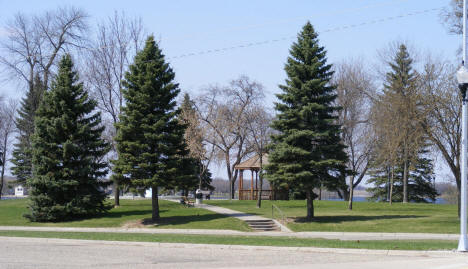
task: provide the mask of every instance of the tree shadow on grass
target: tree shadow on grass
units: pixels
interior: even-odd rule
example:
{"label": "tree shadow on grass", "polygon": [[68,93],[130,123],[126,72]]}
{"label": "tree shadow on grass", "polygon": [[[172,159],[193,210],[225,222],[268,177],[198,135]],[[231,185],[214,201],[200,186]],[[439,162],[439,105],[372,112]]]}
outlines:
{"label": "tree shadow on grass", "polygon": [[[111,218],[119,218],[131,216],[140,216],[147,215],[152,213],[152,210],[150,209],[146,210],[139,210],[119,211],[112,211],[102,214],[102,217]],[[165,212],[168,210],[162,210],[160,209],[159,213]]]}
{"label": "tree shadow on grass", "polygon": [[390,215],[368,216],[363,216],[355,215],[345,216],[341,215],[339,216],[315,216],[312,220],[308,220],[304,217],[296,218],[294,220],[295,223],[306,223],[310,222],[315,223],[338,223],[358,221],[384,220],[387,219],[397,219],[420,218],[428,216],[416,215]]}
{"label": "tree shadow on grass", "polygon": [[[223,215],[219,214],[204,214],[202,215],[193,215],[179,216],[161,217],[161,219],[155,223],[159,226],[172,225],[178,225],[187,224],[193,222],[205,222],[214,220],[227,218],[228,216]],[[147,222],[147,219],[143,220]]]}

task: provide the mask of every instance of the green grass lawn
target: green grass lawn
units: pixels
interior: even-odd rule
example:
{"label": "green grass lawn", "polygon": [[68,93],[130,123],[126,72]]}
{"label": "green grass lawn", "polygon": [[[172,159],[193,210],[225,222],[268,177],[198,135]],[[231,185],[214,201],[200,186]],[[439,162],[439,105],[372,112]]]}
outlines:
{"label": "green grass lawn", "polygon": [[97,240],[123,241],[144,242],[184,243],[203,244],[245,245],[264,246],[312,247],[339,248],[354,248],[373,249],[396,250],[451,250],[455,249],[457,245],[457,241],[437,240],[398,240],[392,241],[388,240],[374,241],[361,240],[359,241],[347,241],[320,239],[307,239],[287,237],[231,236],[203,235],[163,234],[137,234],[115,233],[51,232],[11,231],[0,231],[0,236],[25,237],[54,238]]}
{"label": "green grass lawn", "polygon": [[[36,223],[32,222],[21,216],[28,212],[27,205],[29,199],[16,199],[14,200],[0,200],[0,226],[45,226],[68,227],[121,227],[125,225],[128,227],[138,226],[140,220],[151,218],[151,200],[121,200],[121,206],[118,208],[113,208],[108,212],[99,216],[87,219],[56,223]],[[237,219],[214,213],[208,210],[192,207],[188,208],[176,203],[163,200],[159,200],[161,220],[156,227],[161,228],[192,229],[223,229],[232,230],[249,231],[247,224]]]}
{"label": "green grass lawn", "polygon": [[[272,204],[276,205],[286,214],[288,221],[287,226],[294,231],[322,231],[345,232],[390,232],[413,233],[459,233],[459,220],[457,216],[457,205],[425,204],[407,203],[409,204],[395,203],[392,205],[385,203],[363,202],[354,202],[352,211],[347,210],[347,202],[331,201],[314,201],[315,214],[316,218],[311,222],[305,222],[306,210],[306,203],[304,200],[288,201],[262,201],[262,209],[256,209],[256,201],[218,200],[205,201],[210,204],[224,207],[243,212],[260,215],[271,218],[272,210]],[[279,218],[276,210],[275,212],[275,218]]]}

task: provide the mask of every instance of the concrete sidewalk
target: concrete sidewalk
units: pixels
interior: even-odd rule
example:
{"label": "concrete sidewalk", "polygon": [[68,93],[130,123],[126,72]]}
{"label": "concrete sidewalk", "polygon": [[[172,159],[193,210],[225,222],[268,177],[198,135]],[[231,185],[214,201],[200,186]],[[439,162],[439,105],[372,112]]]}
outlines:
{"label": "concrete sidewalk", "polygon": [[452,240],[457,241],[460,235],[455,234],[439,234],[417,233],[371,233],[349,232],[245,232],[229,230],[179,229],[138,228],[93,228],[71,227],[39,227],[17,226],[0,226],[0,231],[41,231],[64,232],[88,232],[111,233],[136,233],[159,234],[187,234],[210,235],[248,236],[270,236],[274,237],[279,236],[295,238],[318,238],[329,239],[352,240]]}
{"label": "concrete sidewalk", "polygon": [[[195,204],[195,207],[201,208],[220,214],[239,219],[243,221],[262,220],[270,220],[274,222],[278,227],[280,227],[281,232],[292,232],[291,230],[284,225],[278,221],[274,219],[267,218],[260,216],[246,213],[229,209],[227,208],[217,206],[205,204]],[[162,199],[173,202],[179,203],[179,200],[173,199],[168,199],[160,198]]]}
{"label": "concrete sidewalk", "polygon": [[199,204],[194,206],[212,211],[216,213],[225,215],[239,219],[243,221],[260,220],[271,220],[279,227],[280,227],[281,232],[288,232],[288,233],[292,232],[291,230],[284,225],[278,221],[274,219],[267,218],[260,216],[237,211],[222,207],[205,204]]}

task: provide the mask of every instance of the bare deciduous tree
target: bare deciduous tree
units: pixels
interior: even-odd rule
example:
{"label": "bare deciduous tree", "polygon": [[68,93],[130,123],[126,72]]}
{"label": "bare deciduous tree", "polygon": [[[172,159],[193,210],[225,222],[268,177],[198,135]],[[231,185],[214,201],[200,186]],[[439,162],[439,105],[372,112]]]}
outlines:
{"label": "bare deciduous tree", "polygon": [[349,178],[348,188],[349,195],[347,195],[349,200],[348,207],[352,211],[352,204],[354,188],[360,184],[364,177],[370,165],[374,141],[372,134],[370,124],[369,113],[370,115],[371,102],[369,98],[369,93],[375,89],[372,78],[366,70],[362,62],[354,59],[353,61],[343,62],[337,65],[333,83],[337,86],[337,95],[336,104],[342,108],[339,114],[339,122],[342,127],[342,140],[347,146],[346,150],[349,158],[347,166],[351,171]]}
{"label": "bare deciduous tree", "polygon": [[263,87],[258,82],[252,81],[246,76],[242,76],[232,81],[228,87],[223,87],[213,86],[206,89],[204,94],[198,98],[197,104],[197,108],[201,121],[205,123],[207,132],[205,139],[207,144],[215,146],[219,154],[217,158],[225,164],[228,177],[230,184],[230,197],[234,199],[234,188],[238,173],[234,168],[244,157],[253,152],[253,148],[249,141],[248,137],[249,133],[247,129],[246,116],[247,111],[258,102],[263,95]]}
{"label": "bare deciduous tree", "polygon": [[49,79],[61,51],[69,51],[74,48],[83,48],[86,41],[86,34],[88,27],[86,23],[87,15],[83,10],[72,7],[61,8],[38,15],[30,16],[20,13],[16,14],[12,20],[6,25],[7,39],[0,45],[5,53],[0,56],[0,62],[12,77],[16,77],[26,84],[29,89],[33,88],[35,72],[41,74],[44,85],[49,86]]}
{"label": "bare deciduous tree", "polygon": [[248,137],[255,153],[259,156],[259,160],[260,168],[258,172],[259,178],[259,186],[257,198],[257,208],[261,208],[262,195],[263,183],[263,165],[265,161],[264,158],[267,151],[267,147],[271,140],[271,135],[273,130],[270,126],[273,119],[271,115],[265,107],[259,104],[255,105],[257,106],[252,106],[246,113],[246,118],[247,128],[250,134]]}
{"label": "bare deciduous tree", "polygon": [[[138,18],[130,19],[123,14],[115,12],[114,16],[109,18],[108,20],[98,25],[96,40],[93,42],[92,47],[88,52],[86,63],[87,69],[85,75],[86,81],[91,91],[91,95],[98,101],[98,107],[109,120],[105,120],[106,132],[106,138],[112,146],[111,159],[115,159],[116,149],[114,139],[116,132],[115,125],[119,120],[120,109],[123,104],[123,97],[121,92],[122,86],[121,84],[130,63],[136,53],[144,43],[144,31],[141,19]],[[119,184],[114,177],[114,202],[115,206],[119,206]]]}
{"label": "bare deciduous tree", "polygon": [[11,100],[7,103],[2,102],[0,101],[0,170],[0,199],[4,183],[4,176],[7,163],[8,159],[7,159],[12,149],[12,140],[15,129],[15,121],[17,106],[17,101]]}
{"label": "bare deciduous tree", "polygon": [[453,34],[457,34],[461,35],[463,32],[463,0],[451,0],[450,5],[450,7],[444,9],[441,13],[441,18],[448,28],[449,32]]}
{"label": "bare deciduous tree", "polygon": [[181,117],[186,127],[185,135],[184,135],[189,151],[190,157],[196,160],[198,164],[198,172],[199,184],[198,188],[202,190],[204,176],[208,173],[209,167],[217,152],[216,147],[212,144],[207,144],[205,141],[206,134],[208,129],[205,122],[202,122],[195,108],[195,103],[190,98],[188,94],[186,93],[182,102],[181,109]]}
{"label": "bare deciduous tree", "polygon": [[448,62],[430,57],[426,57],[423,71],[420,76],[421,102],[424,109],[420,116],[424,120],[420,122],[429,138],[443,157],[455,179],[458,190],[460,190],[461,176],[460,164],[461,144],[461,114],[462,104],[460,95],[455,78],[456,67]]}
{"label": "bare deciduous tree", "polygon": [[402,132],[400,128],[401,126],[398,122],[393,120],[396,114],[392,107],[388,102],[393,101],[389,98],[381,98],[374,100],[369,117],[371,125],[372,136],[374,137],[375,141],[372,157],[372,162],[373,166],[384,166],[388,174],[391,175],[388,181],[388,198],[390,205],[392,203],[394,180],[394,169],[398,164],[400,160],[399,151],[402,138],[401,136]]}

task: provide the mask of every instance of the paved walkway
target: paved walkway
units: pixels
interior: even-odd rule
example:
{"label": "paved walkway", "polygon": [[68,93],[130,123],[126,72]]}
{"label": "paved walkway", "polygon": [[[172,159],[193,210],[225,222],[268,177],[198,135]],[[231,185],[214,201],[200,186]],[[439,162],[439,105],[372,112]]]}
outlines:
{"label": "paved walkway", "polygon": [[243,221],[254,220],[271,220],[276,223],[277,226],[280,227],[281,232],[293,232],[288,228],[282,224],[278,221],[273,219],[267,218],[260,216],[237,211],[222,207],[204,204],[200,204],[195,206],[198,207],[220,214],[226,215],[232,217],[234,217]]}
{"label": "paved walkway", "polygon": [[[292,232],[290,229],[276,220],[256,215],[246,213],[229,209],[227,208],[217,206],[205,204],[195,204],[195,208],[196,207],[202,208],[219,214],[225,215],[239,219],[243,221],[254,220],[271,220],[276,223],[281,230],[281,232]],[[179,200],[173,199],[169,199],[161,198],[165,200],[179,203]],[[264,233],[266,232],[262,232],[262,234]],[[272,233],[276,233],[278,232],[274,232]]]}

